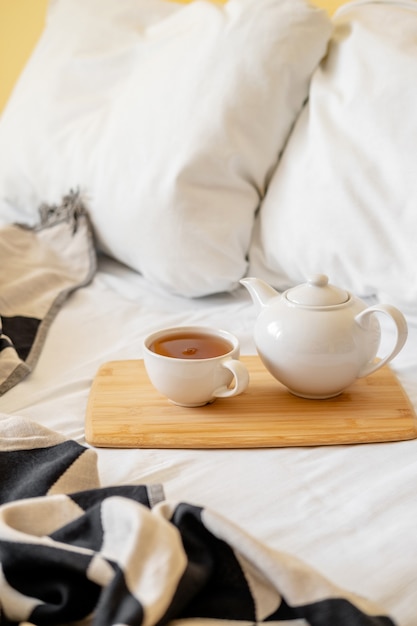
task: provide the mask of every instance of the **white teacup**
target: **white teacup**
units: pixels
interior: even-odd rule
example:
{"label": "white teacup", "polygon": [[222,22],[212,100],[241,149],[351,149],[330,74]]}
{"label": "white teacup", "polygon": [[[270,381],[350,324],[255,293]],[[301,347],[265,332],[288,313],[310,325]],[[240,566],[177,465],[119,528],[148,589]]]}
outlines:
{"label": "white teacup", "polygon": [[201,406],[212,402],[217,398],[228,398],[240,394],[248,387],[249,375],[246,366],[239,360],[240,348],[238,339],[228,331],[201,326],[179,326],[156,331],[144,339],[144,364],[150,380],[156,389],[174,403],[182,406],[191,407]]}

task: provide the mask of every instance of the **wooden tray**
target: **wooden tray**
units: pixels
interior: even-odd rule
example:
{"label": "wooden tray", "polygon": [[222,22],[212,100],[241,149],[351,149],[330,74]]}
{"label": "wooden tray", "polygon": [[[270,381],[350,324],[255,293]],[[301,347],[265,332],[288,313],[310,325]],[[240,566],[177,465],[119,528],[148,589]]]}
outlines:
{"label": "wooden tray", "polygon": [[250,372],[250,385],[242,395],[227,399],[217,399],[214,403],[198,408],[179,408],[157,392],[150,383],[142,360],[113,361],[102,365],[93,382],[89,397],[86,415],[85,432],[87,442],[96,447],[144,448],[243,448],[328,445],[394,441],[417,438],[416,416],[413,408],[392,371],[386,366],[367,378],[357,380],[351,387],[336,398],[324,400],[308,400],[293,396],[269,374],[257,356],[242,357]]}

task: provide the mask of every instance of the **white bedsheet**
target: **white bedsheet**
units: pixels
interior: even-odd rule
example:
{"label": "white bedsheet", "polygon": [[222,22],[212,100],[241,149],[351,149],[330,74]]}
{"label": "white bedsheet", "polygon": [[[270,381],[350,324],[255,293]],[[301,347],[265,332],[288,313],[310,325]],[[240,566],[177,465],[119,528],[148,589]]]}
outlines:
{"label": "white bedsheet", "polygon": [[[132,482],[163,483],[167,498],[208,506],[226,516],[267,544],[295,555],[319,570],[339,585],[379,603],[402,626],[415,626],[417,622],[417,440],[405,442],[366,445],[248,450],[133,450],[97,449],[102,483],[109,484]],[[240,338],[243,354],[255,354],[252,331],[256,313],[246,290],[195,300],[167,296],[145,281],[141,276],[106,258],[101,258],[96,278],[90,286],[75,293],[60,311],[50,330],[38,364],[30,376],[0,398],[0,411],[29,418],[84,444],[84,416],[91,382],[100,365],[108,360],[141,358],[143,336],[157,328],[179,324],[209,324],[232,331]],[[417,410],[417,317],[408,316],[410,339],[392,366]],[[392,330],[387,325],[383,343],[387,345],[392,337]]]}

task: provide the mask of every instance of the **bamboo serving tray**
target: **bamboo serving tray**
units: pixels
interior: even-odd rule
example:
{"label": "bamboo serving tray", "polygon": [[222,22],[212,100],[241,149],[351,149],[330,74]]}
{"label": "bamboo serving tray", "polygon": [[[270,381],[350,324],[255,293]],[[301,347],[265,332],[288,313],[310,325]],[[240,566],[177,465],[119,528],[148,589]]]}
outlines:
{"label": "bamboo serving tray", "polygon": [[130,448],[244,448],[329,445],[386,442],[417,438],[416,414],[404,391],[390,368],[386,366],[367,378],[358,380],[347,390],[335,398],[323,400],[311,400],[299,398],[291,394],[269,374],[257,356],[242,357],[250,373],[249,388],[242,394],[230,399],[218,399],[213,403],[199,408],[187,408],[176,406],[155,390],[149,380],[142,360],[111,361],[101,366],[92,384],[86,413],[85,434],[88,443],[97,447]]}

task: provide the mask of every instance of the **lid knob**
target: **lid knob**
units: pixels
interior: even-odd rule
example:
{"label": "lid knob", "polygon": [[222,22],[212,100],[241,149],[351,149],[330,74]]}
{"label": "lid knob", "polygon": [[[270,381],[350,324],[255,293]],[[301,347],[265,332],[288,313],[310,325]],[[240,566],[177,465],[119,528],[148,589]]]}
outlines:
{"label": "lid knob", "polygon": [[288,300],[296,304],[307,306],[334,306],[348,301],[350,296],[348,292],[344,290],[329,284],[327,275],[321,274],[314,274],[308,278],[306,283],[288,290],[287,295]]}
{"label": "lid knob", "polygon": [[328,285],[328,278],[326,275],[322,274],[314,274],[314,275],[308,278],[307,281],[308,284],[319,287],[324,287]]}

